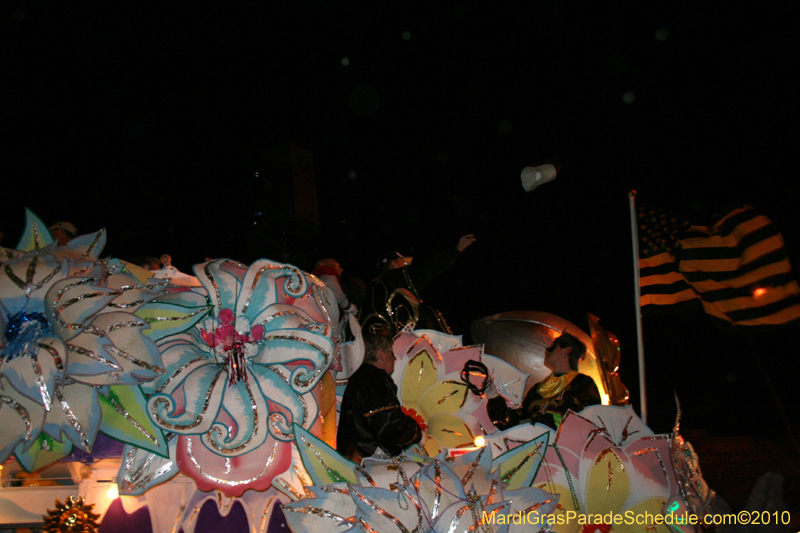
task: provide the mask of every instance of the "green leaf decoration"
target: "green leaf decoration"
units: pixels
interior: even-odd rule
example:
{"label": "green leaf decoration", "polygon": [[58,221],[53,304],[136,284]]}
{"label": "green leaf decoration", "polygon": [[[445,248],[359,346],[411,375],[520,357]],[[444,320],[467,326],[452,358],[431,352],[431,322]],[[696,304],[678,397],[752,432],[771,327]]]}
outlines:
{"label": "green leaf decoration", "polygon": [[357,465],[343,457],[326,443],[298,425],[294,424],[295,441],[304,466],[315,486],[320,486],[340,482],[358,483],[354,469]]}
{"label": "green leaf decoration", "polygon": [[532,440],[495,458],[493,463],[500,471],[500,479],[505,485],[507,490],[512,490],[531,486],[537,474],[548,445],[550,433],[546,432]]}
{"label": "green leaf decoration", "polygon": [[116,385],[109,387],[108,396],[98,395],[102,416],[100,431],[114,439],[146,450],[164,457],[169,457],[168,445],[161,429],[154,425],[146,413],[146,399],[139,386]]}
{"label": "green leaf decoration", "polygon": [[[40,433],[33,445],[26,452],[15,452],[15,456],[20,465],[28,472],[32,472],[40,469],[68,455],[72,452],[73,445],[68,439],[64,439],[63,443],[44,433]],[[16,449],[21,450],[21,445]]]}
{"label": "green leaf decoration", "polygon": [[36,215],[29,209],[26,208],[26,220],[25,229],[16,248],[17,250],[26,252],[46,246],[54,242],[47,225]]}
{"label": "green leaf decoration", "polygon": [[208,305],[194,306],[186,306],[165,301],[169,296],[141,307],[135,314],[149,324],[150,328],[143,331],[146,336],[156,342],[166,337],[183,332],[191,328],[208,314],[212,307]]}

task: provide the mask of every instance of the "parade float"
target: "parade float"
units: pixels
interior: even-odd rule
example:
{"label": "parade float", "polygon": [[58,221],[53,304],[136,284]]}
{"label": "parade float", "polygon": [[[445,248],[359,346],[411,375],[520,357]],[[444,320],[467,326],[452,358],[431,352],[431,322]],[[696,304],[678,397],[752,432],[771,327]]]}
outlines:
{"label": "parade float", "polygon": [[[261,259],[248,266],[226,258],[195,265],[193,280],[176,282],[117,259],[99,257],[107,235],[102,231],[77,238],[62,248],[55,245],[41,221],[29,212],[26,230],[16,250],[3,249],[0,272],[0,319],[4,332],[0,357],[0,461],[3,467],[0,494],[0,528],[45,527],[49,531],[142,531],[164,532],[247,531],[392,531],[595,531],[693,531],[701,527],[676,520],[667,524],[617,523],[613,516],[704,516],[714,496],[703,481],[692,447],[675,432],[656,436],[626,404],[627,394],[616,373],[619,363],[618,343],[590,317],[591,336],[561,318],[535,311],[487,317],[472,327],[484,343],[465,347],[460,337],[427,330],[404,329],[392,340],[397,362],[393,376],[404,412],[415,418],[426,435],[423,442],[396,458],[375,455],[357,466],[334,451],[337,390],[358,365],[339,333],[337,303],[322,281],[290,265]],[[517,406],[530,386],[542,378],[542,353],[554,337],[567,329],[591,348],[580,370],[593,378],[606,404],[566,414],[558,431],[527,423],[498,432],[487,413],[487,389]],[[599,516],[588,530],[578,517]]]}

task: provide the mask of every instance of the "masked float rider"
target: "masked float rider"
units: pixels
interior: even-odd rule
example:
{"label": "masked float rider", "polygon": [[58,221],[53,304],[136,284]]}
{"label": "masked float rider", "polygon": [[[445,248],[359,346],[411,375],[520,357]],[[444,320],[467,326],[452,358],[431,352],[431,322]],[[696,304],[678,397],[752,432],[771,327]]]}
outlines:
{"label": "masked float rider", "polygon": [[504,429],[529,421],[533,424],[539,422],[556,430],[568,410],[579,412],[588,406],[602,403],[600,394],[592,378],[578,371],[578,365],[585,356],[586,348],[582,342],[571,334],[564,332],[546,349],[544,364],[553,371],[543,380],[532,388],[525,397],[519,409],[509,409],[501,397],[492,398],[488,405],[488,414],[497,428]]}

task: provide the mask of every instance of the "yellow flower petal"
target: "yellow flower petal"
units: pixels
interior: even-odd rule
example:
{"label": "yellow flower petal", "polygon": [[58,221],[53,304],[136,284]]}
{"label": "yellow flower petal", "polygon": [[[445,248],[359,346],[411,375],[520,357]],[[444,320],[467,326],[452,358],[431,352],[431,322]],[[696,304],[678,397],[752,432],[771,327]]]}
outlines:
{"label": "yellow flower petal", "polygon": [[591,466],[586,486],[587,509],[585,512],[593,514],[611,512],[620,513],[630,494],[630,481],[624,465],[612,448],[606,448],[597,457]]}
{"label": "yellow flower petal", "polygon": [[464,383],[455,381],[442,381],[429,388],[422,396],[420,400],[420,407],[425,411],[423,415],[427,420],[438,414],[455,414],[461,409],[466,401],[469,390]]}
{"label": "yellow flower petal", "polygon": [[467,446],[474,446],[473,442],[474,436],[468,426],[459,418],[450,414],[439,414],[429,419],[429,426],[427,433],[438,440],[439,444],[443,447],[452,448]]}
{"label": "yellow flower petal", "polygon": [[437,373],[435,364],[431,355],[427,350],[421,350],[410,359],[405,369],[402,384],[402,396],[404,404],[408,405],[413,404],[418,404],[421,397],[427,389],[436,383],[437,379]]}

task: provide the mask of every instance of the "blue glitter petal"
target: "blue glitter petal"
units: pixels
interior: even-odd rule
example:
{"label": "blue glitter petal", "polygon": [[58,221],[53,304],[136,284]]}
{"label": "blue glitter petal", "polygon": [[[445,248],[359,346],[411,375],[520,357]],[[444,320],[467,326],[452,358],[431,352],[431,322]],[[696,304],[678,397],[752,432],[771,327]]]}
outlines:
{"label": "blue glitter petal", "polygon": [[9,360],[21,355],[29,355],[35,358],[38,352],[37,339],[54,334],[45,315],[39,311],[28,314],[24,310],[12,316],[8,316],[5,336],[7,344],[1,355]]}

